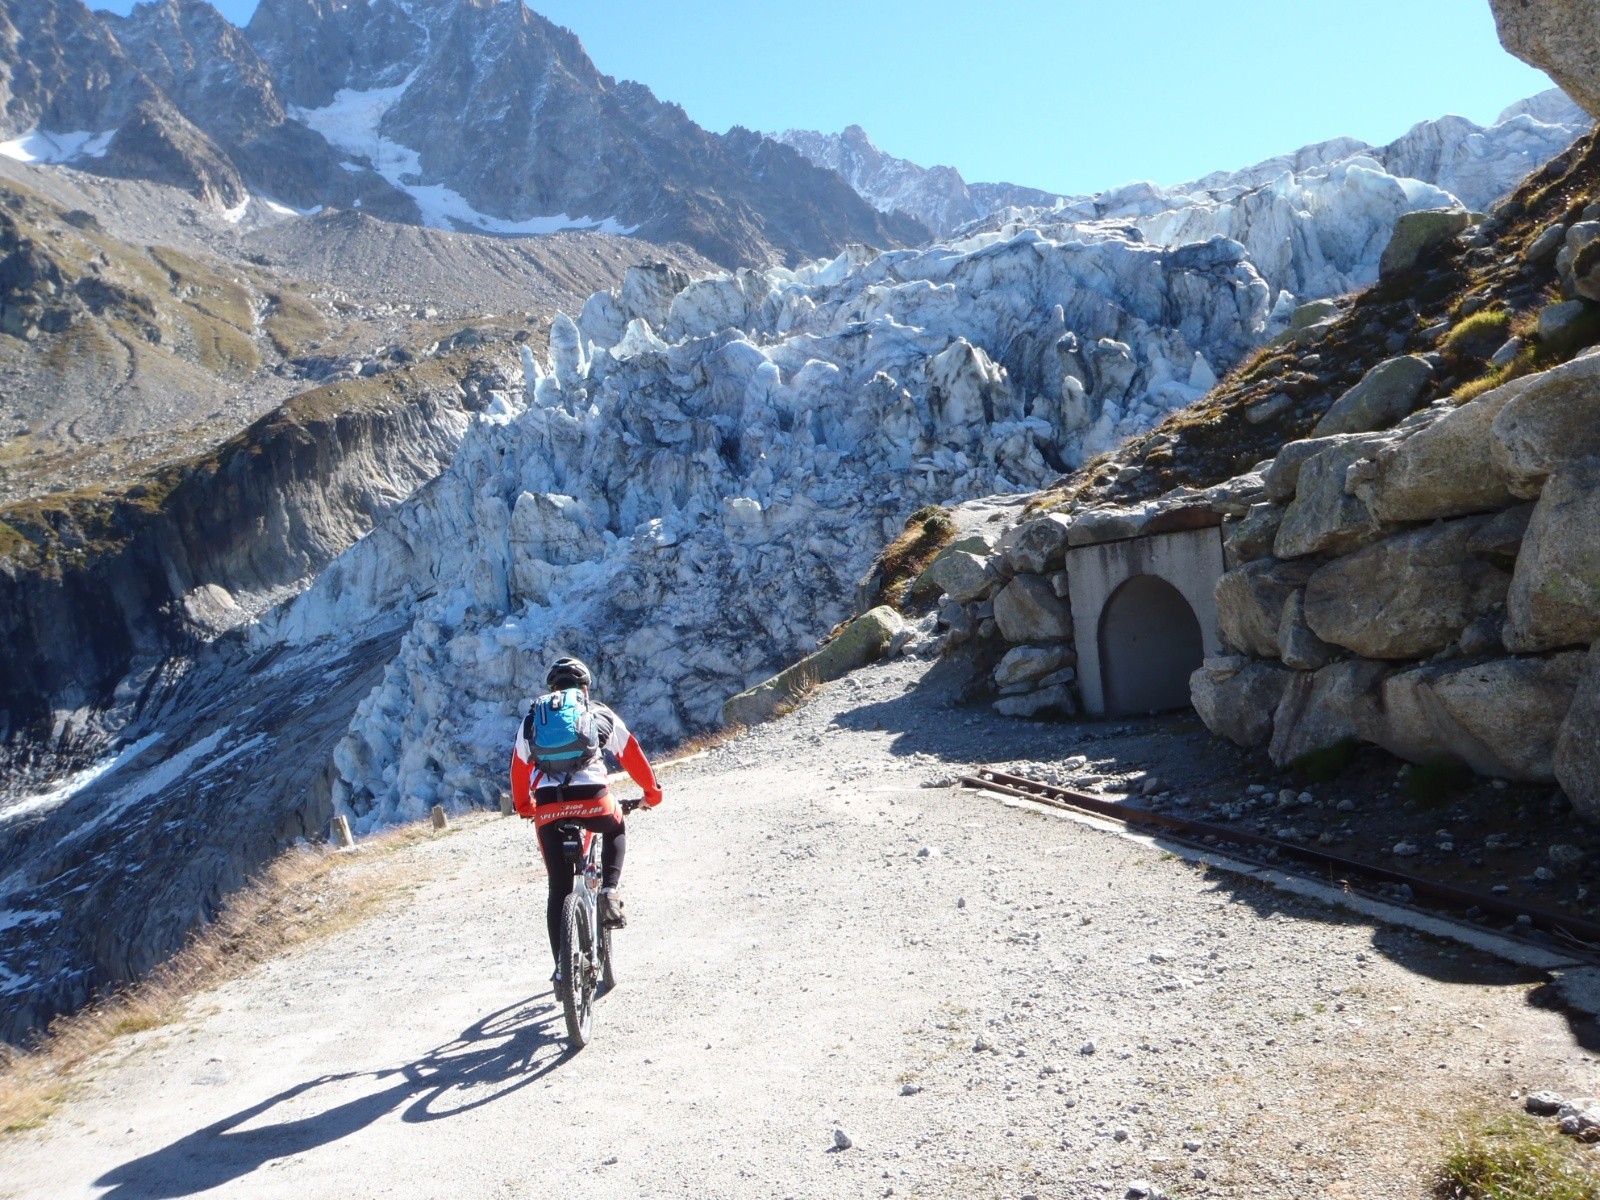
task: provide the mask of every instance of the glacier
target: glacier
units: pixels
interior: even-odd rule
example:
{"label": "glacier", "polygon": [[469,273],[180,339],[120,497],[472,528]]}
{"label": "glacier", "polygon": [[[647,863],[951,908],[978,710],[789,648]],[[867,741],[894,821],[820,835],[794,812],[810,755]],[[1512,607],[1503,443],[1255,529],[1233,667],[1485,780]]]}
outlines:
{"label": "glacier", "polygon": [[[335,753],[334,803],[362,830],[445,806],[495,804],[510,732],[551,658],[576,653],[596,667],[598,694],[619,704],[646,739],[676,739],[717,722],[722,701],[815,647],[818,636],[851,613],[857,580],[916,507],[1033,490],[1201,397],[1224,371],[1279,330],[1298,301],[1340,294],[1371,281],[1396,218],[1419,208],[1466,206],[1438,185],[1389,171],[1357,143],[1341,140],[1175,192],[1137,184],[1086,202],[996,213],[942,243],[882,253],[860,247],[795,268],[744,269],[696,280],[665,266],[630,269],[619,289],[594,294],[576,317],[553,322],[546,357],[523,350],[523,383],[474,418],[452,465],[333,562],[300,597],[266,615],[250,634],[258,646],[340,641],[350,630],[401,621],[406,631],[381,683],[361,703]],[[1547,127],[1538,110],[1511,114],[1508,122]]]}
{"label": "glacier", "polygon": [[578,317],[553,323],[548,358],[524,354],[524,387],[476,417],[452,466],[322,572],[309,590],[255,627],[258,644],[305,643],[404,614],[411,624],[383,681],[362,703],[336,755],[335,800],[360,827],[423,815],[433,803],[494,803],[508,732],[554,655],[576,652],[596,668],[599,694],[615,698],[644,736],[673,739],[715,723],[724,699],[814,646],[818,635],[849,614],[855,582],[912,510],[926,503],[1038,489],[1088,452],[1199,398],[1221,370],[1258,343],[1269,328],[1270,292],[1238,244],[1221,239],[1173,250],[1121,235],[1087,234],[1060,241],[1029,231],[882,255],[857,247],[830,261],[694,280],[666,267],[632,269],[618,291],[595,294]]}

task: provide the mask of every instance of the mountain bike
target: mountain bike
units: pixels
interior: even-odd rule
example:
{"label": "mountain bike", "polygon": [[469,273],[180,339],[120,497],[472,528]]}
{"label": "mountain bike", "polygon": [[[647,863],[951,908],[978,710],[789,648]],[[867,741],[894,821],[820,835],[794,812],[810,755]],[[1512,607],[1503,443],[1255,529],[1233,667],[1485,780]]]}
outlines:
{"label": "mountain bike", "polygon": [[[562,837],[562,849],[567,862],[577,871],[573,889],[562,904],[560,957],[561,979],[556,989],[562,1001],[569,1040],[574,1049],[582,1049],[591,1039],[594,1002],[614,988],[616,982],[612,959],[612,929],[603,924],[599,917],[602,836],[570,822],[556,826]],[[641,802],[635,800],[622,802],[624,814],[633,812]]]}

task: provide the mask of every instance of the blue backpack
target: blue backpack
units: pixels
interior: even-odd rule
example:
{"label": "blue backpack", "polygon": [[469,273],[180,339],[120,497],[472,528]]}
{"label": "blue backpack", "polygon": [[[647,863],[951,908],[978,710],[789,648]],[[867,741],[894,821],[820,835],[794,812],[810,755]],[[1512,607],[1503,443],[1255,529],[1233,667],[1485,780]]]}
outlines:
{"label": "blue backpack", "polygon": [[524,737],[531,749],[534,764],[542,773],[552,776],[565,776],[573,774],[594,762],[599,756],[601,744],[598,724],[582,689],[573,688],[547,694],[534,701],[524,722]]}

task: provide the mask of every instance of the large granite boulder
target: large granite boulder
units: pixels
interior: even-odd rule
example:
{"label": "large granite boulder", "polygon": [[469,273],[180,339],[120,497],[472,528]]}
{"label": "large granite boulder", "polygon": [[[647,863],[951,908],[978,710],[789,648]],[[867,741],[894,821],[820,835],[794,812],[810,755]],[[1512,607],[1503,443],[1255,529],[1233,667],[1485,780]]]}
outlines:
{"label": "large granite boulder", "polygon": [[993,552],[993,545],[987,537],[981,534],[967,534],[943,548],[919,574],[908,589],[907,595],[913,602],[924,603],[934,599],[948,591],[939,580],[939,574],[935,569],[944,558],[957,553],[967,553],[981,560],[986,560]]}
{"label": "large granite boulder", "polygon": [[1370,433],[1343,436],[1307,457],[1298,468],[1294,498],[1287,507],[1274,542],[1274,555],[1283,560],[1311,555],[1344,553],[1384,536],[1386,532],[1359,498],[1346,494],[1346,474],[1352,466],[1394,441],[1392,433]]}
{"label": "large granite boulder", "polygon": [[1523,378],[1489,391],[1393,445],[1376,452],[1371,473],[1352,489],[1378,520],[1397,522],[1435,519],[1501,508],[1514,502],[1504,471],[1494,457],[1492,423],[1503,407],[1526,388],[1532,380]]}
{"label": "large granite boulder", "polygon": [[1286,562],[1268,558],[1254,561],[1223,575],[1218,581],[1215,591],[1220,631],[1224,641],[1230,648],[1261,658],[1277,657],[1279,650],[1279,632],[1285,604],[1312,576],[1318,565],[1314,562]]}
{"label": "large granite boulder", "polygon": [[1593,643],[1600,638],[1600,458],[1558,470],[1546,483],[1523,537],[1507,601],[1506,646],[1513,651],[1532,651]]}
{"label": "large granite boulder", "polygon": [[1017,646],[1006,653],[994,669],[995,686],[1002,688],[1041,680],[1065,667],[1076,665],[1076,658],[1070,646],[1062,644],[1046,646]]}
{"label": "large granite boulder", "polygon": [[1592,116],[1600,118],[1600,35],[1600,0],[1490,0],[1501,42],[1508,52],[1549,74],[1562,89]]}
{"label": "large granite boulder", "polygon": [[1223,522],[1223,531],[1225,564],[1231,569],[1270,555],[1276,535],[1282,521],[1285,506],[1277,503],[1264,502],[1251,505],[1243,517]]}
{"label": "large granite boulder", "polygon": [[1067,545],[1068,531],[1073,521],[1065,515],[1053,513],[1024,523],[1016,530],[1006,551],[1007,556],[1016,573],[1042,574],[1061,565]]}
{"label": "large granite boulder", "polygon": [[1455,641],[1472,620],[1503,607],[1511,576],[1471,553],[1470,542],[1487,518],[1473,517],[1443,523],[1392,537],[1321,566],[1307,581],[1304,599],[1305,620],[1320,639],[1373,659],[1407,659],[1433,655]]}
{"label": "large granite boulder", "polygon": [[723,725],[755,725],[772,719],[805,695],[807,689],[817,684],[834,680],[882,656],[893,638],[905,627],[899,613],[887,606],[880,606],[848,623],[827,645],[759,685],[729,699],[722,707]]}
{"label": "large granite boulder", "polygon": [[1313,438],[1388,428],[1409,414],[1433,376],[1432,366],[1420,356],[1410,355],[1389,359],[1371,368],[1360,381],[1337,399],[1313,429]]}
{"label": "large granite boulder", "polygon": [[1600,822],[1600,646],[1588,652],[1570,707],[1557,736],[1553,765],[1556,778],[1577,812],[1588,820]]}
{"label": "large granite boulder", "polygon": [[1372,740],[1372,733],[1381,723],[1379,696],[1382,681],[1389,670],[1386,664],[1351,658],[1325,667],[1313,673],[1294,671],[1273,717],[1273,735],[1267,752],[1276,765],[1286,766],[1312,751],[1327,749],[1350,739]]}
{"label": "large granite boulder", "polygon": [[1561,466],[1600,456],[1600,351],[1591,351],[1569,362],[1528,378],[1523,386],[1500,410],[1492,421],[1493,457],[1504,474],[1510,490],[1519,497],[1537,498],[1545,479]]}
{"label": "large granite boulder", "polygon": [[1097,544],[1134,537],[1144,532],[1150,518],[1158,506],[1152,502],[1127,506],[1105,507],[1086,510],[1074,518],[1068,531],[1068,543],[1074,547]]}
{"label": "large granite boulder", "polygon": [[989,572],[986,558],[966,550],[956,550],[939,556],[929,568],[932,580],[946,595],[959,603],[969,603],[986,595],[996,582],[995,577]]}
{"label": "large granite boulder", "polygon": [[1212,733],[1228,738],[1243,747],[1251,748],[1265,744],[1272,735],[1274,714],[1295,673],[1274,663],[1251,661],[1239,655],[1207,659],[1190,677],[1191,700],[1202,721]]}
{"label": "large granite boulder", "polygon": [[1042,688],[1037,691],[1020,695],[1003,697],[995,701],[992,707],[1002,715],[1011,717],[1036,718],[1049,716],[1070,717],[1076,714],[1077,709],[1075,696],[1071,684],[1061,683]]}
{"label": "large granite boulder", "polygon": [[1383,684],[1383,720],[1369,730],[1369,737],[1397,755],[1419,762],[1442,758],[1458,759],[1478,773],[1511,779],[1548,782],[1555,780],[1555,753],[1558,734],[1572,704],[1585,656],[1581,651],[1543,657],[1507,657],[1479,661],[1457,660],[1428,664],[1390,676]]}
{"label": "large granite boulder", "polygon": [[1468,227],[1472,217],[1463,209],[1440,208],[1419,210],[1404,214],[1397,220],[1389,242],[1380,259],[1379,270],[1380,278],[1413,268],[1424,255],[1443,245]]}
{"label": "large granite boulder", "polygon": [[1264,497],[1266,501],[1282,503],[1293,499],[1297,490],[1299,473],[1304,463],[1324,450],[1349,440],[1349,435],[1302,439],[1284,444],[1271,462],[1263,476]]}
{"label": "large granite boulder", "polygon": [[1066,602],[1057,596],[1049,579],[1038,575],[1017,575],[994,598],[994,618],[1003,638],[1010,643],[1036,643],[1068,640],[1072,634],[1071,612]]}

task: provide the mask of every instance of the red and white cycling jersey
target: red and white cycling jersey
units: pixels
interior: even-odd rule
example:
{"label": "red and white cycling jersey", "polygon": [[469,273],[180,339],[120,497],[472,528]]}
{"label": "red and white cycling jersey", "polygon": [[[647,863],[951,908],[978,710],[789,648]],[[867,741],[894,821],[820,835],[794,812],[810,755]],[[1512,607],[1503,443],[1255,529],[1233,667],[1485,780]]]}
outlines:
{"label": "red and white cycling jersey", "polygon": [[591,701],[590,709],[597,723],[602,753],[586,766],[566,776],[550,776],[534,767],[532,749],[526,738],[527,721],[519,722],[511,766],[511,784],[514,809],[522,816],[532,818],[541,826],[557,821],[616,815],[619,809],[610,795],[605,755],[613,756],[644,791],[648,806],[659,802],[660,790],[651,767],[636,738],[613,709]]}

